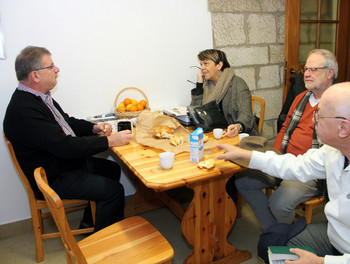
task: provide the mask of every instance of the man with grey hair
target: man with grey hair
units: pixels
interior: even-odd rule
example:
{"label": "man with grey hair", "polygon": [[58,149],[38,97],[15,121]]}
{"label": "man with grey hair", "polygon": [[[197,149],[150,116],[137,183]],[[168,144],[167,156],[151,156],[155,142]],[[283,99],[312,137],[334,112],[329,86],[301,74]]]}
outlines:
{"label": "man with grey hair", "polygon": [[333,85],[324,92],[316,110],[313,115],[313,122],[315,123],[318,140],[324,144],[321,148],[308,150],[304,155],[295,156],[291,154],[278,155],[272,151],[262,152],[247,150],[227,144],[221,144],[217,146],[226,152],[217,156],[218,159],[233,160],[239,159],[248,162],[249,168],[261,170],[272,175],[288,180],[296,180],[304,182],[314,179],[326,179],[329,198],[324,210],[328,222],[321,222],[308,224],[305,229],[287,241],[286,245],[292,247],[310,246],[315,251],[317,255],[301,249],[295,248],[289,250],[301,258],[296,261],[285,261],[286,264],[299,263],[307,264],[311,263],[340,264],[350,264],[350,193],[349,189],[350,183],[350,168],[349,164],[350,154],[350,81]]}
{"label": "man with grey hair", "polygon": [[[309,148],[319,148],[319,147],[312,120],[312,116],[324,91],[329,88],[337,77],[338,69],[336,58],[329,50],[317,49],[310,52],[304,68],[304,80],[307,90],[297,96],[293,102],[286,119],[274,142],[274,148],[284,153],[290,153],[294,155],[304,154]],[[294,219],[296,206],[319,194],[319,189],[317,185],[317,180],[311,180],[304,183],[297,181],[280,179],[259,171],[253,170],[245,170],[229,180],[226,188],[231,197],[235,195],[229,192],[233,190],[232,185],[235,184],[239,193],[245,198],[253,211],[264,232],[268,227],[277,223],[292,223]],[[269,199],[262,190],[274,186],[278,186]]]}

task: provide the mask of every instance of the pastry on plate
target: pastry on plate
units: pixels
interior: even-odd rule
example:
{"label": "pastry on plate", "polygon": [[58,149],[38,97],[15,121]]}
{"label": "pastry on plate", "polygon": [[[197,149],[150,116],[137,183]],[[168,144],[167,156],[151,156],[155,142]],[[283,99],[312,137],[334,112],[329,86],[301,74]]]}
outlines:
{"label": "pastry on plate", "polygon": [[183,144],[185,141],[185,135],[174,135],[174,136],[170,138],[170,143],[175,146]]}
{"label": "pastry on plate", "polygon": [[163,126],[158,126],[154,128],[154,133],[153,133],[155,137],[162,139],[168,139],[174,136],[174,134],[173,130],[169,127],[165,125],[161,125]]}
{"label": "pastry on plate", "polygon": [[202,161],[198,163],[197,167],[201,169],[205,169],[209,170],[214,168],[215,166],[215,160],[213,159],[208,159],[203,161]]}

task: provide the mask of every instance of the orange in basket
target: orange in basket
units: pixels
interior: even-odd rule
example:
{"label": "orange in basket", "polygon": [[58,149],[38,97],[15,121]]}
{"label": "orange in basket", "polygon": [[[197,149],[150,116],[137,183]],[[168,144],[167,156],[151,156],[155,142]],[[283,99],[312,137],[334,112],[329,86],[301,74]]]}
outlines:
{"label": "orange in basket", "polygon": [[[114,112],[117,117],[121,119],[125,119],[124,118],[128,119],[136,117],[143,111],[146,110],[150,110],[148,99],[146,95],[143,91],[138,88],[134,87],[128,87],[121,90],[116,97],[114,104],[115,108]],[[140,99],[138,103],[131,95],[126,92],[133,90],[132,92],[136,92],[141,94],[142,95],[144,99]],[[125,107],[125,112],[124,110]]]}

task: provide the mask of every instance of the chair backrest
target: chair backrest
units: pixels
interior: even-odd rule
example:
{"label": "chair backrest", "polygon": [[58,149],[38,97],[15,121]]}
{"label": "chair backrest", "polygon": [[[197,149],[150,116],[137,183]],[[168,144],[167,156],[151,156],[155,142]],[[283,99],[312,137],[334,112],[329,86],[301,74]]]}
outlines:
{"label": "chair backrest", "polygon": [[256,103],[260,103],[260,115],[258,116],[259,120],[258,126],[258,130],[260,137],[262,134],[262,130],[264,121],[265,109],[265,103],[264,99],[254,96],[252,96],[252,111],[255,116],[254,109]]}
{"label": "chair backrest", "polygon": [[55,191],[48,185],[48,183],[45,170],[41,167],[35,169],[34,174],[35,179],[39,189],[40,189],[43,194],[58,229],[61,235],[62,240],[69,258],[71,259],[72,263],[80,263],[84,264],[87,263],[85,258],[74,237],[69,226],[66,216],[62,201]]}
{"label": "chair backrest", "polygon": [[32,188],[28,180],[28,179],[22,170],[19,164],[16,156],[11,142],[9,141],[4,132],[3,131],[3,136],[7,146],[10,153],[11,158],[14,165],[23,183],[26,190],[28,196],[29,202],[34,202],[35,200],[35,196]]}

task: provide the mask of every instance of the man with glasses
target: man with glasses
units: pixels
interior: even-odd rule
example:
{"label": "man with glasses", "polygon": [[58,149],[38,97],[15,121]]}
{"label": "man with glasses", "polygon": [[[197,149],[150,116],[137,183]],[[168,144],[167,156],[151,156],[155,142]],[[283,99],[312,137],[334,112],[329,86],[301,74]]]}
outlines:
{"label": "man with glasses", "polygon": [[[295,236],[289,239],[286,245],[292,247],[310,246],[318,256],[305,250],[295,248],[290,250],[301,257],[296,263],[321,263],[330,264],[334,263],[341,264],[350,263],[350,169],[349,165],[350,153],[350,81],[333,85],[324,92],[318,105],[318,110],[314,112],[314,120],[319,141],[324,144],[321,148],[308,150],[304,155],[295,156],[290,154],[278,155],[271,151],[261,152],[245,150],[231,145],[223,144],[217,147],[225,149],[225,153],[217,156],[218,159],[233,160],[240,159],[249,162],[249,168],[261,170],[272,175],[288,180],[296,180],[304,182],[315,179],[326,179],[329,198],[324,210],[328,222],[321,222],[308,224],[305,229]],[[294,263],[289,260],[284,263]]]}
{"label": "man with glasses", "polygon": [[[108,123],[96,124],[69,116],[51,96],[51,90],[57,85],[57,77],[60,70],[53,62],[50,52],[45,48],[28,46],[17,56],[15,64],[16,73],[19,84],[13,94],[5,115],[3,126],[5,135],[12,143],[20,165],[31,185],[36,197],[43,198],[34,179],[33,173],[36,167],[43,167],[46,171],[49,183],[62,199],[80,199],[96,201],[96,211],[95,232],[107,226],[123,219],[124,203],[124,189],[120,182],[120,167],[114,162],[108,160],[96,158],[91,156],[106,150],[111,147],[128,144],[132,137],[131,131],[127,130],[112,134],[112,126]],[[87,207],[81,224],[81,228],[92,226],[91,209]]]}
{"label": "man with glasses", "polygon": [[[335,56],[330,51],[321,49],[311,51],[306,62],[304,72],[304,80],[307,90],[297,96],[294,100],[288,113],[285,121],[274,142],[274,148],[284,153],[290,153],[294,155],[304,154],[309,148],[319,148],[319,145],[312,120],[313,114],[324,91],[332,85],[333,81],[337,78],[338,68]],[[245,170],[236,176],[231,178],[227,184],[227,189],[230,196],[235,196],[230,192],[234,183],[239,193],[243,196],[250,206],[256,217],[261,227],[265,232],[268,227],[278,223],[293,223],[295,216],[295,210],[296,206],[319,194],[319,190],[317,180],[313,180],[303,183],[298,181],[284,180],[272,176],[255,170]],[[265,195],[264,189],[275,186],[279,186],[277,188],[269,198]]]}

